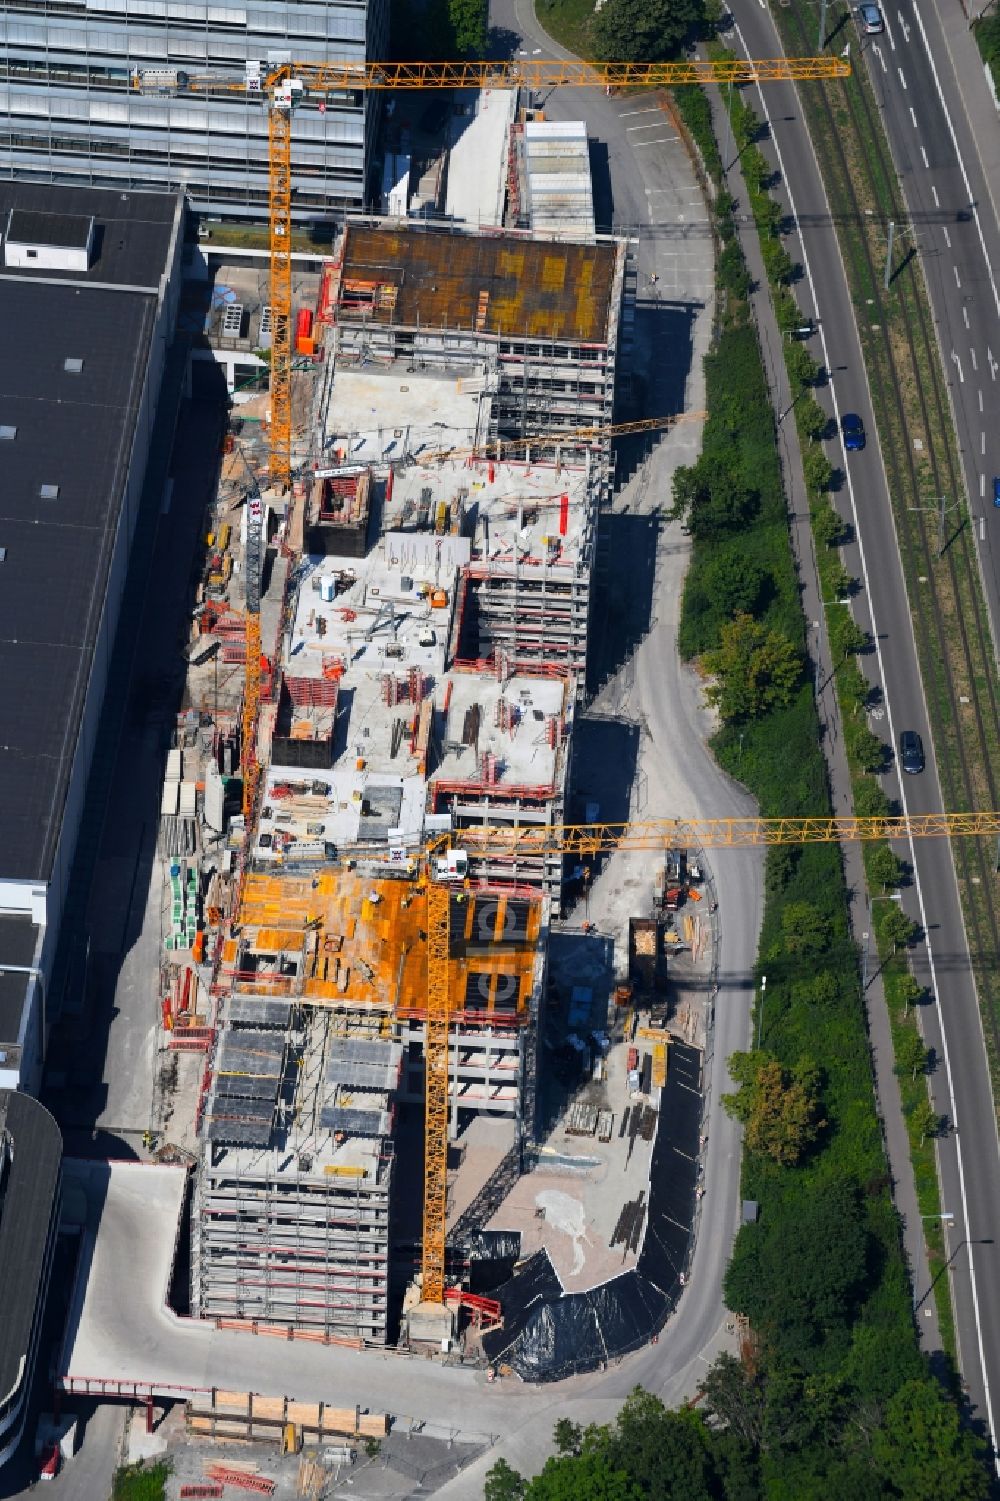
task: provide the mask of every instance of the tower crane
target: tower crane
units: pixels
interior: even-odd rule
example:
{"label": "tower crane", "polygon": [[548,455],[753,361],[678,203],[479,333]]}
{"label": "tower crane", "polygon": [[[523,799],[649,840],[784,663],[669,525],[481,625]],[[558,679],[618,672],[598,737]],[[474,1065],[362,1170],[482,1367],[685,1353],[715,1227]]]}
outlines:
{"label": "tower crane", "polygon": [[133,87],[144,93],[242,94],[265,99],[268,123],[270,294],[272,313],[271,380],[271,481],[278,489],[291,484],[291,233],[291,139],[293,110],[307,97],[349,92],[526,86],[533,89],[559,86],[625,88],[720,83],[735,85],[834,78],[850,75],[850,63],[842,57],[824,57],[646,63],[527,59],[458,62],[290,61],[268,66],[247,62],[244,75],[195,73],[166,68],[145,69],[133,75]]}
{"label": "tower crane", "polygon": [[939,837],[1000,837],[1000,811],[905,816],[675,819],[506,829],[483,828],[436,836],[420,851],[416,866],[418,884],[427,894],[427,987],[425,1058],[425,1149],[421,1304],[444,1306],[445,1278],[449,1028],[454,1010],[449,991],[450,918],[452,895],[463,891],[463,882],[443,878],[448,863],[442,856],[460,838],[465,855],[487,854],[512,858],[546,855],[595,855],[619,850],[662,851],[680,846],[736,849],[766,846]]}
{"label": "tower crane", "polygon": [[[241,94],[266,101],[268,128],[270,303],[272,311],[270,390],[270,476],[273,487],[286,491],[291,483],[292,282],[291,277],[291,151],[293,110],[306,96],[358,91],[509,87],[656,87],[711,83],[745,84],[849,76],[850,64],[843,57],[824,57],[646,63],[527,59],[453,62],[290,61],[266,66],[248,61],[243,74],[192,73],[167,67],[139,70],[131,76],[132,88],[145,93]],[[241,752],[244,816],[251,819],[259,776],[256,754],[256,732],[260,698],[260,636],[259,599],[262,502],[259,494],[248,502],[246,660]],[[642,423],[628,429],[642,431]]]}

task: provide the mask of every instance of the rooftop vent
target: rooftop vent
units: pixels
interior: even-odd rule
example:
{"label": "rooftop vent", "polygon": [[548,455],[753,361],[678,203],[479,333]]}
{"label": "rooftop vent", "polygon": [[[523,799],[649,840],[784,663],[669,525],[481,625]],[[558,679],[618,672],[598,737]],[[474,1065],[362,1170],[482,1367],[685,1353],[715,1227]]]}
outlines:
{"label": "rooftop vent", "polygon": [[39,491],[40,497],[45,500],[53,500],[58,498],[60,490],[59,485],[51,484],[42,484]]}
{"label": "rooftop vent", "polygon": [[11,441],[15,439],[17,434],[17,427],[13,425],[0,425],[0,440]]}
{"label": "rooftop vent", "polygon": [[76,357],[67,357],[64,361],[64,370],[68,373],[77,374],[82,373],[84,363],[82,358]]}

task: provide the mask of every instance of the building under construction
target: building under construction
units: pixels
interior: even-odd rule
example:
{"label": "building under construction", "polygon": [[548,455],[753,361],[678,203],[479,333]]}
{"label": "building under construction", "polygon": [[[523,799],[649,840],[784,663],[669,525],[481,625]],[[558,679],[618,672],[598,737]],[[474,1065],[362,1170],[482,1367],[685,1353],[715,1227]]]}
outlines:
{"label": "building under construction", "polygon": [[437,875],[449,881],[448,1134],[455,1141],[477,1115],[509,1122],[511,1144],[535,1129],[535,1042],[546,982],[548,916],[560,912],[564,864],[558,852],[524,857],[462,852],[461,829],[543,827],[564,822],[576,710],[585,666],[598,512],[610,479],[607,445],[579,431],[610,420],[624,260],[622,246],[350,225],[323,279],[315,327],[325,356],[316,388],[311,473],[300,481],[271,544],[290,559],[276,639],[263,642],[269,668],[258,733],[261,790],[254,824],[236,832],[242,869],[230,925],[219,938],[213,988],[217,1006],[198,1114],[203,1143],[192,1214],[192,1305],[200,1316],[265,1324],[323,1338],[382,1343],[393,1328],[390,1248],[399,1236],[397,1120],[424,1099],[431,895],[414,877],[414,855],[435,833],[449,832],[453,849]]}

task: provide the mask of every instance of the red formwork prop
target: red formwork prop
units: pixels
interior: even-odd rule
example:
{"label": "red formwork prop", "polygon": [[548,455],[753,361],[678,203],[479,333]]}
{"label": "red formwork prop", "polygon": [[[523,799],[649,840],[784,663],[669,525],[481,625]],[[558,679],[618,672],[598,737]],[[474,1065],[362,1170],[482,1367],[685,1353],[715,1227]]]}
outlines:
{"label": "red formwork prop", "polygon": [[264,1476],[249,1474],[243,1471],[230,1468],[226,1466],[213,1464],[206,1471],[212,1479],[220,1481],[225,1485],[251,1493],[268,1496],[273,1495],[276,1482]]}
{"label": "red formwork prop", "polygon": [[179,1494],[182,1501],[186,1498],[221,1498],[224,1494],[224,1485],[220,1482],[185,1484],[180,1487]]}

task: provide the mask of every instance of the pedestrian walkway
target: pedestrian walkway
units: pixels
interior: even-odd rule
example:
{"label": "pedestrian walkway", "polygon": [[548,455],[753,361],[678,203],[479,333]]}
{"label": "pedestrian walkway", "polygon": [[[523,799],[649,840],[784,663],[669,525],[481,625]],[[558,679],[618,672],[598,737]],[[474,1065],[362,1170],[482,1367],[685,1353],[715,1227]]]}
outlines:
{"label": "pedestrian walkway", "polygon": [[[736,228],[752,284],[750,302],[777,424],[779,456],[789,508],[791,537],[801,586],[802,604],[807,624],[807,650],[817,691],[816,700],[835,816],[853,814],[850,778],[833,678],[833,666],[826,618],[820,590],[798,434],[791,411],[793,400],[785,369],[781,332],[775,319],[755,225],[747,210],[747,194],[738,162],[730,163],[725,185],[736,201]],[[920,1307],[918,1331],[923,1351],[931,1358],[942,1349],[935,1303],[927,1294],[931,1281],[893,1052],[888,1012],[880,974],[868,976],[864,996],[875,1079],[876,1100],[891,1177],[894,1201],[902,1226],[903,1244]],[[860,844],[848,843],[843,851],[851,927],[856,941],[864,947],[870,930],[870,913]],[[717,140],[727,139],[725,114],[720,93],[709,90]]]}

